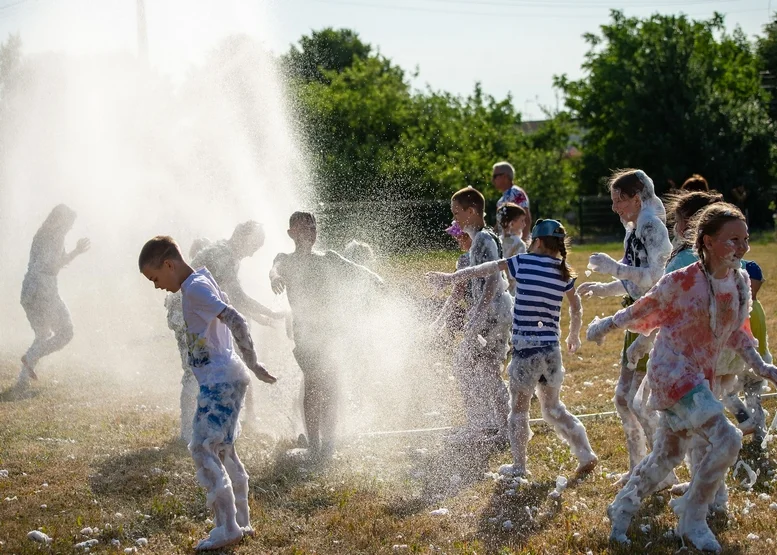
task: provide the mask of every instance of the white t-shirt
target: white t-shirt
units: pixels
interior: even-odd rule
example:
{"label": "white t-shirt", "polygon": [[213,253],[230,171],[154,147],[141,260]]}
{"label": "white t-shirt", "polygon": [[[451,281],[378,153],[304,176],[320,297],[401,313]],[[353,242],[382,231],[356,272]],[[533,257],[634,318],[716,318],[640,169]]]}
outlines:
{"label": "white t-shirt", "polygon": [[183,315],[186,326],[186,334],[188,350],[188,363],[200,385],[209,385],[217,383],[240,381],[247,381],[249,377],[247,371],[235,352],[231,333],[227,327],[218,317],[229,305],[229,300],[206,268],[198,268],[181,285]]}

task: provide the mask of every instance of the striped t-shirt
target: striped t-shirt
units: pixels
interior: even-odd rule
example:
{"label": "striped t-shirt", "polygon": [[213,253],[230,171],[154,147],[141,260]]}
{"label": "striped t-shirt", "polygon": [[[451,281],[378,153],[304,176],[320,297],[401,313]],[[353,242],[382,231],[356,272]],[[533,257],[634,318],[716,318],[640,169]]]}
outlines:
{"label": "striped t-shirt", "polygon": [[558,342],[560,338],[559,322],[561,305],[565,293],[574,287],[575,277],[565,282],[560,275],[561,260],[548,255],[532,254],[520,254],[507,259],[509,273],[517,281],[512,330],[515,345],[517,339],[533,342]]}

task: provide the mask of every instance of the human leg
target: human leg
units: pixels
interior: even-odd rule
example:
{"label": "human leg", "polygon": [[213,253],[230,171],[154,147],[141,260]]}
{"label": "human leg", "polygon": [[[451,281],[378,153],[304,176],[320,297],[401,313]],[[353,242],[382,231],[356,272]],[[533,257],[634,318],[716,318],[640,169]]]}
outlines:
{"label": "human leg", "polygon": [[540,385],[536,388],[543,417],[545,421],[552,425],[557,434],[568,443],[571,451],[579,462],[576,472],[580,474],[591,471],[598,462],[598,458],[591,447],[583,424],[567,410],[560,398],[560,388]]}

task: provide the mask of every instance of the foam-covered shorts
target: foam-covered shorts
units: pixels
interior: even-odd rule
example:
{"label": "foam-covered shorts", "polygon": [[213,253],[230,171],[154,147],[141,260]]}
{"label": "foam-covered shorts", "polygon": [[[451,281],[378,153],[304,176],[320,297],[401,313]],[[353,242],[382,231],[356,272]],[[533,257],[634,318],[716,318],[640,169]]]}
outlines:
{"label": "foam-covered shorts", "polygon": [[563,367],[560,349],[558,342],[544,344],[535,343],[531,345],[522,345],[520,349],[514,349],[508,371],[512,387],[527,392],[532,391],[539,384],[554,388],[560,388],[564,378],[565,371]]}
{"label": "foam-covered shorts", "polygon": [[229,445],[234,443],[239,436],[240,432],[239,414],[243,404],[248,383],[242,381],[211,384],[207,385],[200,385],[197,401],[197,408],[194,419],[193,426],[192,442],[190,446],[206,444],[212,446],[222,444]]}
{"label": "foam-covered shorts", "polygon": [[661,418],[666,425],[675,432],[695,429],[700,427],[712,417],[723,413],[724,407],[722,403],[717,400],[706,384],[700,384],[691,390],[670,408],[660,411]]}

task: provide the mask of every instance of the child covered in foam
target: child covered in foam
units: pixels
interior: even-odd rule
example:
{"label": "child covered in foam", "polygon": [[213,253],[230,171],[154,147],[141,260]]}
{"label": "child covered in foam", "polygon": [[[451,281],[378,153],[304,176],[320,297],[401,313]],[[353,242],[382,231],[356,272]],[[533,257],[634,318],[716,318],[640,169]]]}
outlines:
{"label": "child covered in foam", "polygon": [[[652,180],[641,170],[630,169],[616,172],[610,178],[609,185],[612,201],[612,210],[618,214],[626,231],[624,242],[624,256],[620,262],[603,253],[594,253],[589,260],[589,266],[592,270],[613,276],[613,281],[602,283],[590,282],[579,285],[578,292],[581,297],[596,295],[601,297],[622,296],[624,307],[632,304],[650,289],[664,275],[664,267],[672,249],[666,225],[666,212],[661,200],[656,197]],[[629,473],[643,457],[652,443],[658,417],[645,407],[644,402],[637,394],[646,372],[648,357],[644,356],[635,366],[628,364],[627,350],[637,339],[638,335],[625,330],[623,347],[620,359],[620,376],[615,392],[615,407],[623,424],[629,456]],[[620,482],[624,484],[629,474],[622,474]],[[677,482],[673,475],[668,482]]]}
{"label": "child covered in foam", "polygon": [[538,220],[531,233],[532,240],[528,253],[459,270],[455,274],[429,273],[428,279],[438,285],[486,276],[506,270],[517,282],[512,331],[513,355],[509,366],[510,386],[509,436],[514,463],[500,467],[500,473],[512,476],[524,476],[528,474],[526,448],[530,436],[529,412],[532,395],[536,390],[544,419],[553,426],[559,436],[568,443],[572,452],[579,460],[578,475],[589,472],[597,465],[598,458],[591,448],[585,428],[580,421],[571,414],[560,400],[560,392],[565,372],[561,358],[559,321],[562,302],[565,296],[570,304],[570,330],[566,342],[569,353],[575,353],[580,345],[579,335],[582,317],[582,305],[574,287],[575,277],[567,263],[566,232],[557,220]]}
{"label": "child covered in foam", "polygon": [[723,203],[717,203],[701,210],[691,228],[700,261],[664,276],[655,287],[630,306],[609,317],[594,320],[588,328],[587,339],[599,342],[608,333],[616,329],[627,329],[644,334],[658,330],[648,369],[650,392],[648,407],[661,412],[652,452],[635,467],[629,479],[607,511],[612,524],[611,539],[628,543],[626,531],[643,498],[656,491],[661,483],[683,459],[694,436],[699,435],[710,445],[696,467],[687,493],[669,504],[679,516],[678,534],[688,539],[698,549],[720,552],[720,546],[706,522],[707,511],[723,481],[728,468],[735,461],[741,446],[741,434],[724,415],[723,406],[712,393],[717,361],[722,349],[728,347],[738,352],[758,374],[773,381],[777,378],[777,368],[763,362],[747,329],[746,321],[750,308],[750,289],[748,275],[739,268],[741,259],[748,249],[748,234],[744,216],[736,207]]}
{"label": "child covered in foam", "polygon": [[[143,246],[138,261],[140,271],[158,288],[174,293],[181,291],[182,311],[186,329],[189,365],[199,385],[199,391],[191,441],[189,446],[195,465],[198,480],[207,490],[206,506],[214,512],[214,527],[209,536],[198,543],[195,550],[216,549],[236,543],[245,535],[253,535],[248,502],[248,475],[236,451],[235,444],[240,432],[239,416],[250,380],[248,369],[261,381],[272,384],[277,380],[258,362],[246,319],[228,303],[228,299],[206,268],[194,270],[185,262],[178,246],[170,236],[156,236]],[[241,352],[242,358],[235,353],[235,343]]]}

